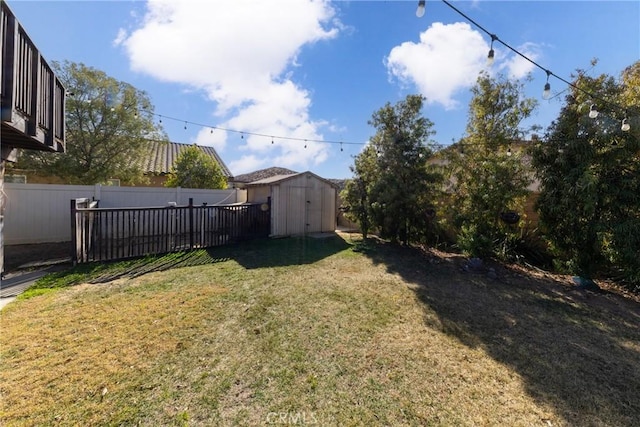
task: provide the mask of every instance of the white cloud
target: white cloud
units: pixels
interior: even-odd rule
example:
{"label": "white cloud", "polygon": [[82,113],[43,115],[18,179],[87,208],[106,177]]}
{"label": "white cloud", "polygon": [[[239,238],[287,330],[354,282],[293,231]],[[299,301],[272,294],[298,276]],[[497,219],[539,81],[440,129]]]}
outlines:
{"label": "white cloud", "polygon": [[[298,53],[303,46],[317,41],[336,37],[339,26],[333,23],[334,11],[328,1],[300,0],[279,0],[275,8],[273,2],[249,0],[200,1],[150,0],[140,27],[131,32],[122,43],[129,57],[132,69],[152,76],[163,81],[180,83],[205,91],[216,106],[215,113],[223,123],[219,126],[254,133],[321,139],[320,131],[321,123],[310,121],[308,113],[311,102],[309,93],[291,81],[288,73],[295,64]],[[254,153],[249,153],[240,161],[243,166],[272,161],[286,161],[291,166],[304,166],[327,156],[322,149],[301,152],[282,145],[271,159],[253,157]],[[213,145],[222,150],[230,144],[215,138],[205,128],[195,140],[200,144]],[[260,137],[245,138],[242,147],[250,152],[260,152]],[[233,173],[240,173],[233,169],[235,162],[230,162]]]}
{"label": "white cloud", "polygon": [[[524,77],[532,71],[535,67],[535,65],[520,56],[514,53],[503,62],[499,69],[502,70],[506,70],[509,77],[519,79]],[[530,42],[522,45],[515,49],[532,60],[537,62],[540,57],[540,50],[538,45]]]}
{"label": "white cloud", "polygon": [[112,41],[113,46],[118,46],[120,45],[127,39],[128,35],[126,30],[122,28],[121,27],[118,31],[116,38]]}
{"label": "white cloud", "polygon": [[194,141],[192,142],[202,146],[213,146],[219,154],[224,151],[227,144],[227,132],[219,129],[206,128],[202,128],[198,133]]}
{"label": "white cloud", "polygon": [[[495,63],[492,69],[487,69],[487,54],[491,46],[483,35],[466,23],[445,24],[437,22],[420,34],[420,42],[406,42],[393,48],[386,59],[386,63],[390,76],[395,77],[400,83],[415,85],[422,94],[427,97],[427,103],[440,103],[447,109],[457,108],[458,104],[455,97],[460,91],[473,87],[480,71],[485,70],[489,72],[505,72],[509,77],[518,79],[524,77],[536,67],[532,63],[500,46],[498,43],[494,43]],[[516,49],[535,62],[541,56],[539,46],[533,43],[525,43]]]}
{"label": "white cloud", "polygon": [[260,158],[255,155],[244,155],[240,159],[230,162],[229,167],[234,175],[239,175],[272,166],[266,162],[264,158]]}
{"label": "white cloud", "polygon": [[458,105],[454,98],[458,91],[472,86],[475,82],[480,71],[486,67],[486,58],[489,46],[480,33],[474,30],[466,23],[445,24],[436,22],[420,35],[420,42],[406,42],[393,48],[386,59],[386,64],[390,75],[396,78],[402,83],[416,85],[422,94],[427,97],[427,102],[438,102],[448,109],[454,108]]}

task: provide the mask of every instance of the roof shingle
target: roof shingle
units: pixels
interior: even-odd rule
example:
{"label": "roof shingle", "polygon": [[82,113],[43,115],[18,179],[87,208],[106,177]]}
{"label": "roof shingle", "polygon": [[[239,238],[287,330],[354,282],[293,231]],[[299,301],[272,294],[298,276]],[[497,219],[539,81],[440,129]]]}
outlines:
{"label": "roof shingle", "polygon": [[[150,141],[150,148],[148,157],[141,159],[142,166],[144,173],[162,175],[169,174],[181,151],[190,146],[189,144],[185,144],[172,142],[158,141]],[[224,175],[228,178],[232,176],[230,171],[213,147],[194,145],[208,156],[214,159],[220,166]]]}
{"label": "roof shingle", "polygon": [[250,183],[272,177],[276,176],[280,176],[296,174],[299,173],[286,168],[278,167],[272,167],[270,168],[263,169],[249,173],[239,175],[234,177],[233,181],[237,183]]}

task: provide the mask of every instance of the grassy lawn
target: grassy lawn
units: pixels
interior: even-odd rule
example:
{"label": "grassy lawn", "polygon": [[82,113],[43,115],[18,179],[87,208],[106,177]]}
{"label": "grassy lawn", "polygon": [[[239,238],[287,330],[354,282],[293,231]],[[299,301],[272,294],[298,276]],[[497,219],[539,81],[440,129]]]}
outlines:
{"label": "grassy lawn", "polygon": [[380,242],[355,243],[347,236],[324,239],[288,239],[252,242],[231,247],[97,267],[89,267],[44,279],[40,287],[0,311],[0,425],[15,425],[261,425],[265,424],[372,425],[640,426],[640,304],[613,293],[593,294],[576,291],[562,280],[540,277],[519,269],[496,266],[497,279],[462,270],[462,257],[391,246]]}

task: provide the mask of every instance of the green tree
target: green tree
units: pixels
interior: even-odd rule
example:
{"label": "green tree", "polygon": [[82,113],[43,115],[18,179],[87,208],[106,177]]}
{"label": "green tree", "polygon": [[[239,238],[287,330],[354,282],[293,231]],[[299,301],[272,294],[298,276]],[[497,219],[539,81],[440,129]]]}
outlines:
{"label": "green tree", "polygon": [[469,115],[465,137],[456,146],[462,150],[448,149],[444,157],[448,160],[449,186],[449,217],[453,219],[457,243],[464,252],[472,256],[493,256],[508,257],[508,244],[519,236],[523,222],[513,225],[501,220],[509,213],[522,213],[524,201],[528,193],[527,188],[531,181],[522,152],[515,143],[520,142],[523,134],[522,122],[530,116],[536,106],[536,100],[523,97],[523,84],[500,76],[494,78],[483,73],[478,77],[476,85],[472,89],[472,98],[469,105]]}
{"label": "green tree", "polygon": [[143,180],[143,172],[139,159],[145,156],[148,149],[148,139],[166,139],[163,130],[153,122],[153,108],[147,95],[129,84],[110,77],[101,71],[83,64],[66,61],[53,63],[54,70],[65,86],[70,95],[66,101],[66,153],[53,154],[31,151],[23,153],[19,161],[20,168],[37,170],[41,174],[56,176],[71,184],[88,184],[103,183],[112,178],[118,178],[124,183],[133,183]]}
{"label": "green tree", "polygon": [[[631,283],[640,283],[640,154],[640,124],[638,120],[640,101],[639,85],[640,61],[623,71],[621,82],[606,74],[591,78],[580,71],[574,77],[574,87],[570,87],[559,116],[549,128],[544,141],[533,151],[533,164],[541,184],[541,193],[537,204],[541,222],[557,255],[567,269],[588,281],[604,270],[616,269]],[[630,131],[623,131],[621,124],[625,117],[631,125]],[[595,119],[588,116],[592,108],[600,111]]]}
{"label": "green tree", "polygon": [[178,187],[200,189],[223,189],[227,187],[227,183],[226,178],[217,162],[194,145],[184,148],[179,154],[173,167],[169,178],[164,185],[167,187]]}
{"label": "green tree", "polygon": [[346,188],[346,196],[355,212],[353,216],[359,221],[362,228],[368,231],[369,227],[377,229],[383,237],[406,243],[422,240],[425,236],[429,226],[439,175],[429,169],[426,163],[427,159],[433,155],[433,144],[429,139],[432,134],[433,123],[421,115],[424,98],[418,95],[410,95],[393,106],[388,103],[373,114],[369,124],[376,128],[376,134],[371,138],[369,146],[356,157],[352,169],[355,178]]}
{"label": "green tree", "polygon": [[376,151],[371,145],[367,145],[364,149],[354,160],[354,164],[350,168],[354,174],[354,178],[347,181],[345,187],[341,193],[341,197],[345,204],[349,207],[349,211],[345,213],[346,217],[358,223],[364,239],[366,239],[372,226],[372,220],[370,217],[370,210],[371,204],[369,199],[369,195],[373,185],[376,181],[378,172]]}

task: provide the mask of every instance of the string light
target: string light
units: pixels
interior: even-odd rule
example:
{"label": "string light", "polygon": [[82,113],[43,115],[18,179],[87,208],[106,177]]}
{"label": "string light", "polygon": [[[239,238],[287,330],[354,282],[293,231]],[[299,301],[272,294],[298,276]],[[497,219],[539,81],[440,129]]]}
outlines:
{"label": "string light", "polygon": [[[168,116],[163,116],[153,112],[149,113],[159,117],[159,123],[163,123],[163,119],[178,121],[183,123],[210,129],[210,133],[213,134],[214,129],[234,133],[239,133],[244,140],[244,134],[271,139],[271,144],[275,145],[275,138],[292,141],[303,141],[306,149],[310,141],[325,144],[340,144],[340,151],[344,153],[344,145],[358,145],[360,146],[368,144],[364,142],[337,141],[303,138],[279,136],[250,132],[237,130],[193,122]],[[621,122],[621,130],[625,132],[629,131],[631,127],[629,123],[628,116]],[[444,149],[451,145],[435,143],[430,143],[428,146],[435,150]],[[464,146],[462,142],[458,142],[460,155],[465,155]],[[485,143],[474,143],[464,142],[471,146],[481,146]],[[593,112],[598,113],[594,105],[591,106]],[[511,151],[509,147],[507,154]],[[381,155],[379,150],[377,155]],[[451,141],[455,145],[455,141]],[[590,110],[590,115],[592,114]]]}
{"label": "string light", "polygon": [[184,126],[184,130],[187,130],[187,123],[185,120]]}
{"label": "string light", "polygon": [[[513,52],[537,67],[545,71],[547,78],[542,95],[544,99],[550,98],[550,88],[549,77],[553,76],[571,87],[585,94],[593,99],[612,106],[622,110],[618,105],[604,99],[584,89],[544,68],[537,63],[498,38],[498,36],[488,31],[479,24],[459,10],[447,0],[441,0],[448,6],[487,34],[491,37],[491,48],[488,55],[488,62],[491,64],[495,58],[495,52],[493,48],[493,44],[496,40]],[[274,144],[274,136],[271,136],[263,134],[211,126],[210,132],[213,133],[214,128],[222,131],[240,133],[243,140],[245,132],[249,135],[271,138],[271,143]],[[309,141],[327,144],[340,144],[341,151],[344,151],[343,144],[360,145],[364,145],[367,143],[337,141],[314,139],[310,139]],[[426,0],[420,0],[415,14],[419,17],[423,16],[426,3]],[[628,122],[628,118],[624,118],[621,125],[621,130],[625,132],[630,131],[630,126]],[[294,137],[279,136],[280,139],[294,141],[305,141],[305,149],[308,140]],[[589,110],[589,117],[595,118],[599,115],[594,103]],[[194,125],[204,127],[209,126],[187,121],[184,121],[186,130],[186,124],[190,123]],[[435,148],[443,148],[447,146],[442,144],[430,144]],[[159,123],[162,124],[162,115],[151,113],[159,116]],[[461,154],[465,154],[461,145],[460,150]],[[179,120],[166,116],[164,117],[174,120]]]}
{"label": "string light", "polygon": [[[513,52],[537,67],[545,71],[547,78],[542,97],[546,99],[550,96],[550,88],[549,77],[552,76],[556,78],[593,99],[605,104],[611,105],[621,110],[624,110],[617,105],[599,97],[553,73],[552,71],[544,68],[503,41],[499,39],[497,35],[491,33],[472,19],[459,10],[447,0],[442,0],[444,3],[491,37],[491,48],[488,55],[488,61],[490,62],[495,59],[495,52],[493,49],[493,44],[496,40]],[[186,120],[177,119],[169,116],[164,116],[167,119],[184,122],[184,129],[189,124],[202,127],[209,127],[211,135],[215,129],[233,133],[240,133],[242,139],[244,139],[244,134],[261,137],[271,138],[271,144],[274,145],[274,139],[276,136],[252,132],[243,131],[197,123]],[[304,139],[295,137],[281,136],[277,136],[277,138],[290,141],[304,141],[305,149],[309,142],[316,142],[326,144],[340,144],[340,150],[344,151],[343,144],[358,145],[366,145],[366,143],[360,142],[353,142],[337,141],[317,139]],[[423,17],[426,4],[426,0],[420,0],[415,14],[419,17]],[[622,120],[621,130],[625,132],[630,131],[630,125],[628,122],[628,117]],[[588,116],[594,118],[599,114],[593,103]],[[429,144],[435,149],[448,147],[445,144]],[[151,114],[159,116],[159,123],[163,124],[163,117],[162,115],[151,112]],[[464,147],[460,144],[460,154],[464,154]],[[148,105],[142,108],[149,109]],[[507,155],[511,152],[509,148]]]}
{"label": "string light", "polygon": [[418,2],[418,6],[416,10],[416,16],[419,18],[421,18],[425,13],[426,0],[421,0]]}
{"label": "string light", "polygon": [[491,44],[487,59],[487,65],[492,66],[494,62],[495,58],[495,53],[493,47],[493,45],[494,41],[499,40],[497,36],[493,34],[490,34],[491,38]]}
{"label": "string light", "polygon": [[[442,0],[446,5],[491,37],[491,48],[488,57],[488,62],[492,62],[495,55],[493,48],[493,42],[497,41],[517,55],[539,68],[545,71],[547,75],[547,83],[543,92],[543,98],[547,93],[550,97],[550,84],[548,81],[549,77],[552,76],[578,91],[582,92],[590,98],[598,101],[605,105],[609,105],[620,111],[625,110],[617,104],[588,91],[546,69],[536,62],[508,44],[500,39],[481,25],[458,9],[447,0]],[[596,110],[592,113],[590,110],[589,117],[593,118],[597,117],[598,111]],[[546,91],[548,87],[549,92]]]}
{"label": "string light", "polygon": [[543,93],[542,95],[543,99],[548,100],[551,96],[551,87],[549,82],[549,78],[551,74],[552,73],[548,70],[545,70],[547,75],[547,79],[544,88]]}
{"label": "string light", "polygon": [[630,129],[630,125],[627,118],[624,118],[622,121],[621,130],[624,132],[628,132]]}
{"label": "string light", "polygon": [[272,144],[274,144],[274,138],[291,141],[314,142],[328,144],[362,145],[367,143],[342,141],[317,139],[282,136],[265,134],[256,132],[250,132],[242,130],[227,128],[200,123],[164,115],[153,112],[149,113],[159,117],[159,123],[163,123],[163,119],[172,120],[178,122],[185,123],[192,126],[198,126],[204,128],[210,128],[212,134],[214,129],[226,132],[240,134],[242,139],[244,139],[244,135],[254,136],[267,138],[271,138]]}

